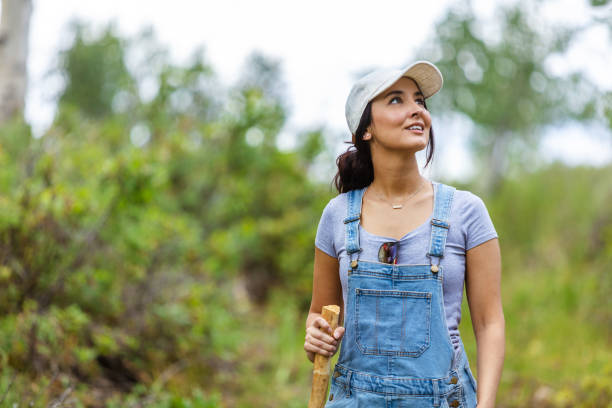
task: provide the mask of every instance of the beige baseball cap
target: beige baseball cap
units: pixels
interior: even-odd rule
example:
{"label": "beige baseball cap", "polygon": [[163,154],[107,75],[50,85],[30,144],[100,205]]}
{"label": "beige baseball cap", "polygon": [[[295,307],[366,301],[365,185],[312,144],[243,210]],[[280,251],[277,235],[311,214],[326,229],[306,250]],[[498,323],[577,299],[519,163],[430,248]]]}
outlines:
{"label": "beige baseball cap", "polygon": [[403,69],[379,69],[372,72],[359,79],[352,88],[346,102],[345,109],[345,115],[349,129],[354,136],[364,111],[369,102],[392,85],[402,77],[409,77],[416,81],[426,99],[442,89],[443,79],[441,72],[435,65],[427,61],[418,61]]}

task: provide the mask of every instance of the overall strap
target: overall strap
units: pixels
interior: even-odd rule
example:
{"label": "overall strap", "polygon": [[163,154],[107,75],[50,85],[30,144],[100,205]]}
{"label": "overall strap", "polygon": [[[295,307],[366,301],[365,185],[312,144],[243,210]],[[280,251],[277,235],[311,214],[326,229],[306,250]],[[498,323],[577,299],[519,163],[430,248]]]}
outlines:
{"label": "overall strap", "polygon": [[434,212],[431,222],[432,225],[430,247],[427,255],[430,257],[432,267],[439,265],[440,259],[444,254],[445,245],[448,231],[450,226],[449,219],[453,196],[456,188],[440,183],[435,183],[434,186],[435,191]]}
{"label": "overall strap", "polygon": [[347,196],[348,199],[347,204],[347,216],[344,220],[345,228],[345,247],[348,255],[352,260],[352,254],[360,251],[359,240],[359,222],[361,215],[361,210],[362,198],[365,188],[348,191]]}

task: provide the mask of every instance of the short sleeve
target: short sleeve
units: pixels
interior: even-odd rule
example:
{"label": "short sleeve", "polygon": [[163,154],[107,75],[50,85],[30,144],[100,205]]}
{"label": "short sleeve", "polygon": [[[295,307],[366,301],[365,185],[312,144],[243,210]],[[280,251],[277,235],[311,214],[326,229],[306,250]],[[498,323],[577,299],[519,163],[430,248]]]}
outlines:
{"label": "short sleeve", "polygon": [[335,217],[331,200],[324,209],[318,225],[315,241],[315,246],[319,249],[332,257],[337,258],[337,252],[334,243],[334,219]]}
{"label": "short sleeve", "polygon": [[486,207],[481,198],[469,192],[469,197],[464,208],[463,214],[464,220],[464,230],[466,241],[466,251],[498,236]]}

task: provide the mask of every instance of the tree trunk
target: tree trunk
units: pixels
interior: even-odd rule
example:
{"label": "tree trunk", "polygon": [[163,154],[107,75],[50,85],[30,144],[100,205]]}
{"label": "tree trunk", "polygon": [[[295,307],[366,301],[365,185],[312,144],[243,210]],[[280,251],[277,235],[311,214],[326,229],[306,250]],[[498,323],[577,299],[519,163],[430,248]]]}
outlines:
{"label": "tree trunk", "polygon": [[28,50],[29,28],[32,6],[32,0],[2,0],[2,6],[0,20],[0,124],[19,114],[23,114],[27,79],[27,69],[26,62]]}

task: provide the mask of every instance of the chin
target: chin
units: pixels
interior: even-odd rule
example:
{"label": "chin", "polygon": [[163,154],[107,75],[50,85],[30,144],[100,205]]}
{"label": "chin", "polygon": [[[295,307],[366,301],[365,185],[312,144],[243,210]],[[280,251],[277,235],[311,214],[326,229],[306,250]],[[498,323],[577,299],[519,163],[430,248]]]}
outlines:
{"label": "chin", "polygon": [[423,150],[427,147],[427,140],[423,141],[420,141],[407,144],[403,145],[402,148],[412,151],[417,152]]}

